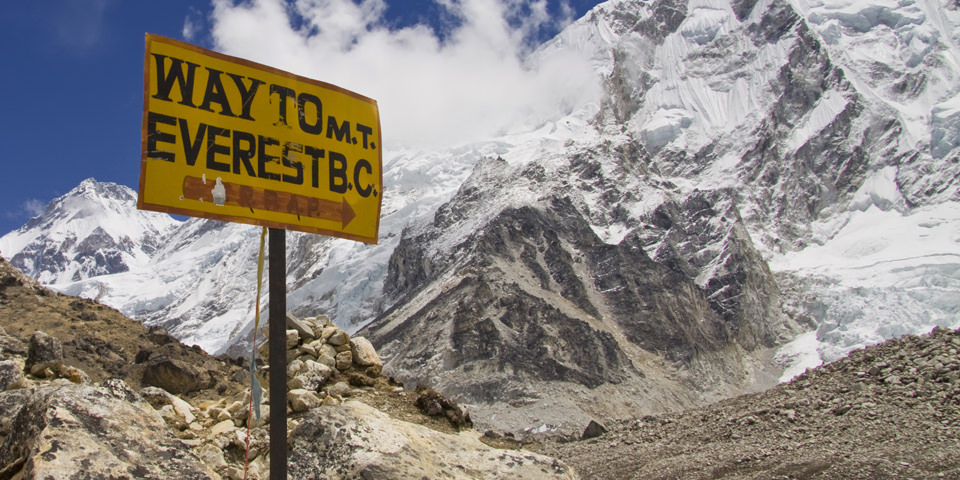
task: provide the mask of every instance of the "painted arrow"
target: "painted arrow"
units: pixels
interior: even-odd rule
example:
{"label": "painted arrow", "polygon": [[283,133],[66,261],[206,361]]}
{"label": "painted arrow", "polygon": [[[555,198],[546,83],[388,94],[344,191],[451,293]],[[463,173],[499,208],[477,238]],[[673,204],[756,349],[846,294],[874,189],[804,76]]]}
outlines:
{"label": "painted arrow", "polygon": [[336,201],[233,183],[223,183],[220,178],[212,181],[186,175],[182,183],[183,198],[213,203],[222,206],[237,206],[257,210],[265,210],[271,212],[293,214],[298,216],[340,222],[344,228],[356,217],[355,212],[346,200]]}

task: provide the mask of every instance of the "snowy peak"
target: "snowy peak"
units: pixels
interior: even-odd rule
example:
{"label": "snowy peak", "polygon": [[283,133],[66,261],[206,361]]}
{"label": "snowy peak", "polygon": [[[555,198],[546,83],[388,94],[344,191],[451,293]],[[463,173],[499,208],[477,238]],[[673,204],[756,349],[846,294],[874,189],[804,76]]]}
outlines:
{"label": "snowy peak", "polygon": [[136,195],[130,188],[112,183],[100,183],[91,177],[63,196],[51,201],[41,215],[34,218],[21,228],[0,238],[0,250],[16,266],[42,283],[49,284],[65,283],[129,270],[131,266],[149,261],[150,253],[157,249],[163,237],[179,223],[168,215],[140,211],[136,209]]}

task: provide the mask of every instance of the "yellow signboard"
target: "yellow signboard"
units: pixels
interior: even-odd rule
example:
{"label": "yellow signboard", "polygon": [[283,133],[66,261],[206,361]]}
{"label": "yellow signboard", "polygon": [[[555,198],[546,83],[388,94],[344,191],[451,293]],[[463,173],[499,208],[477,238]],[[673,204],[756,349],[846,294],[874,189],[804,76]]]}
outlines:
{"label": "yellow signboard", "polygon": [[142,209],[330,235],[377,244],[382,194],[382,153],[379,115],[376,101],[338,87],[149,33],[146,37],[141,171],[138,207]]}

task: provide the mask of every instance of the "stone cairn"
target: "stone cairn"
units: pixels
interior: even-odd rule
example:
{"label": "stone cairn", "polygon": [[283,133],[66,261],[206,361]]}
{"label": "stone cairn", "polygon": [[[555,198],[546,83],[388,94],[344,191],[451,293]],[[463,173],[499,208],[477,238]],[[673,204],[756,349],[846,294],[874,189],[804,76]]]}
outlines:
{"label": "stone cairn", "polygon": [[[370,342],[362,337],[352,337],[340,329],[326,316],[298,318],[288,313],[286,329],[288,405],[288,432],[299,424],[299,414],[317,407],[339,405],[349,396],[359,393],[357,389],[373,385],[381,375],[382,361]],[[141,395],[157,410],[178,437],[192,447],[193,452],[223,479],[242,479],[247,445],[247,425],[250,408],[250,393],[234,398],[226,398],[193,406],[160,388],[148,387],[141,390]],[[249,468],[247,479],[269,478],[269,432],[270,404],[267,378],[261,376],[260,381],[264,387],[260,419],[252,421],[249,442]],[[258,349],[259,359],[268,360],[268,339],[265,334]]]}
{"label": "stone cairn", "polygon": [[[312,317],[300,319],[288,313],[286,329],[288,406],[293,413],[299,413],[321,405],[336,405],[356,387],[372,386],[381,374],[382,362],[370,341],[362,337],[351,338],[346,332],[340,329],[326,316]],[[257,348],[261,359],[269,360],[268,338]]]}

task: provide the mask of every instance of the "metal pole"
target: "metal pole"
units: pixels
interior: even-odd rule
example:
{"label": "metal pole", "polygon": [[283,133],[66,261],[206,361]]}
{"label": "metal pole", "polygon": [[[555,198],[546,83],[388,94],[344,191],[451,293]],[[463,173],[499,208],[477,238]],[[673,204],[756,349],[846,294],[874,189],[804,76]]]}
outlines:
{"label": "metal pole", "polygon": [[285,246],[285,229],[269,228],[269,347],[270,424],[270,479],[275,480],[285,480],[287,476],[287,433],[286,350],[286,269]]}

